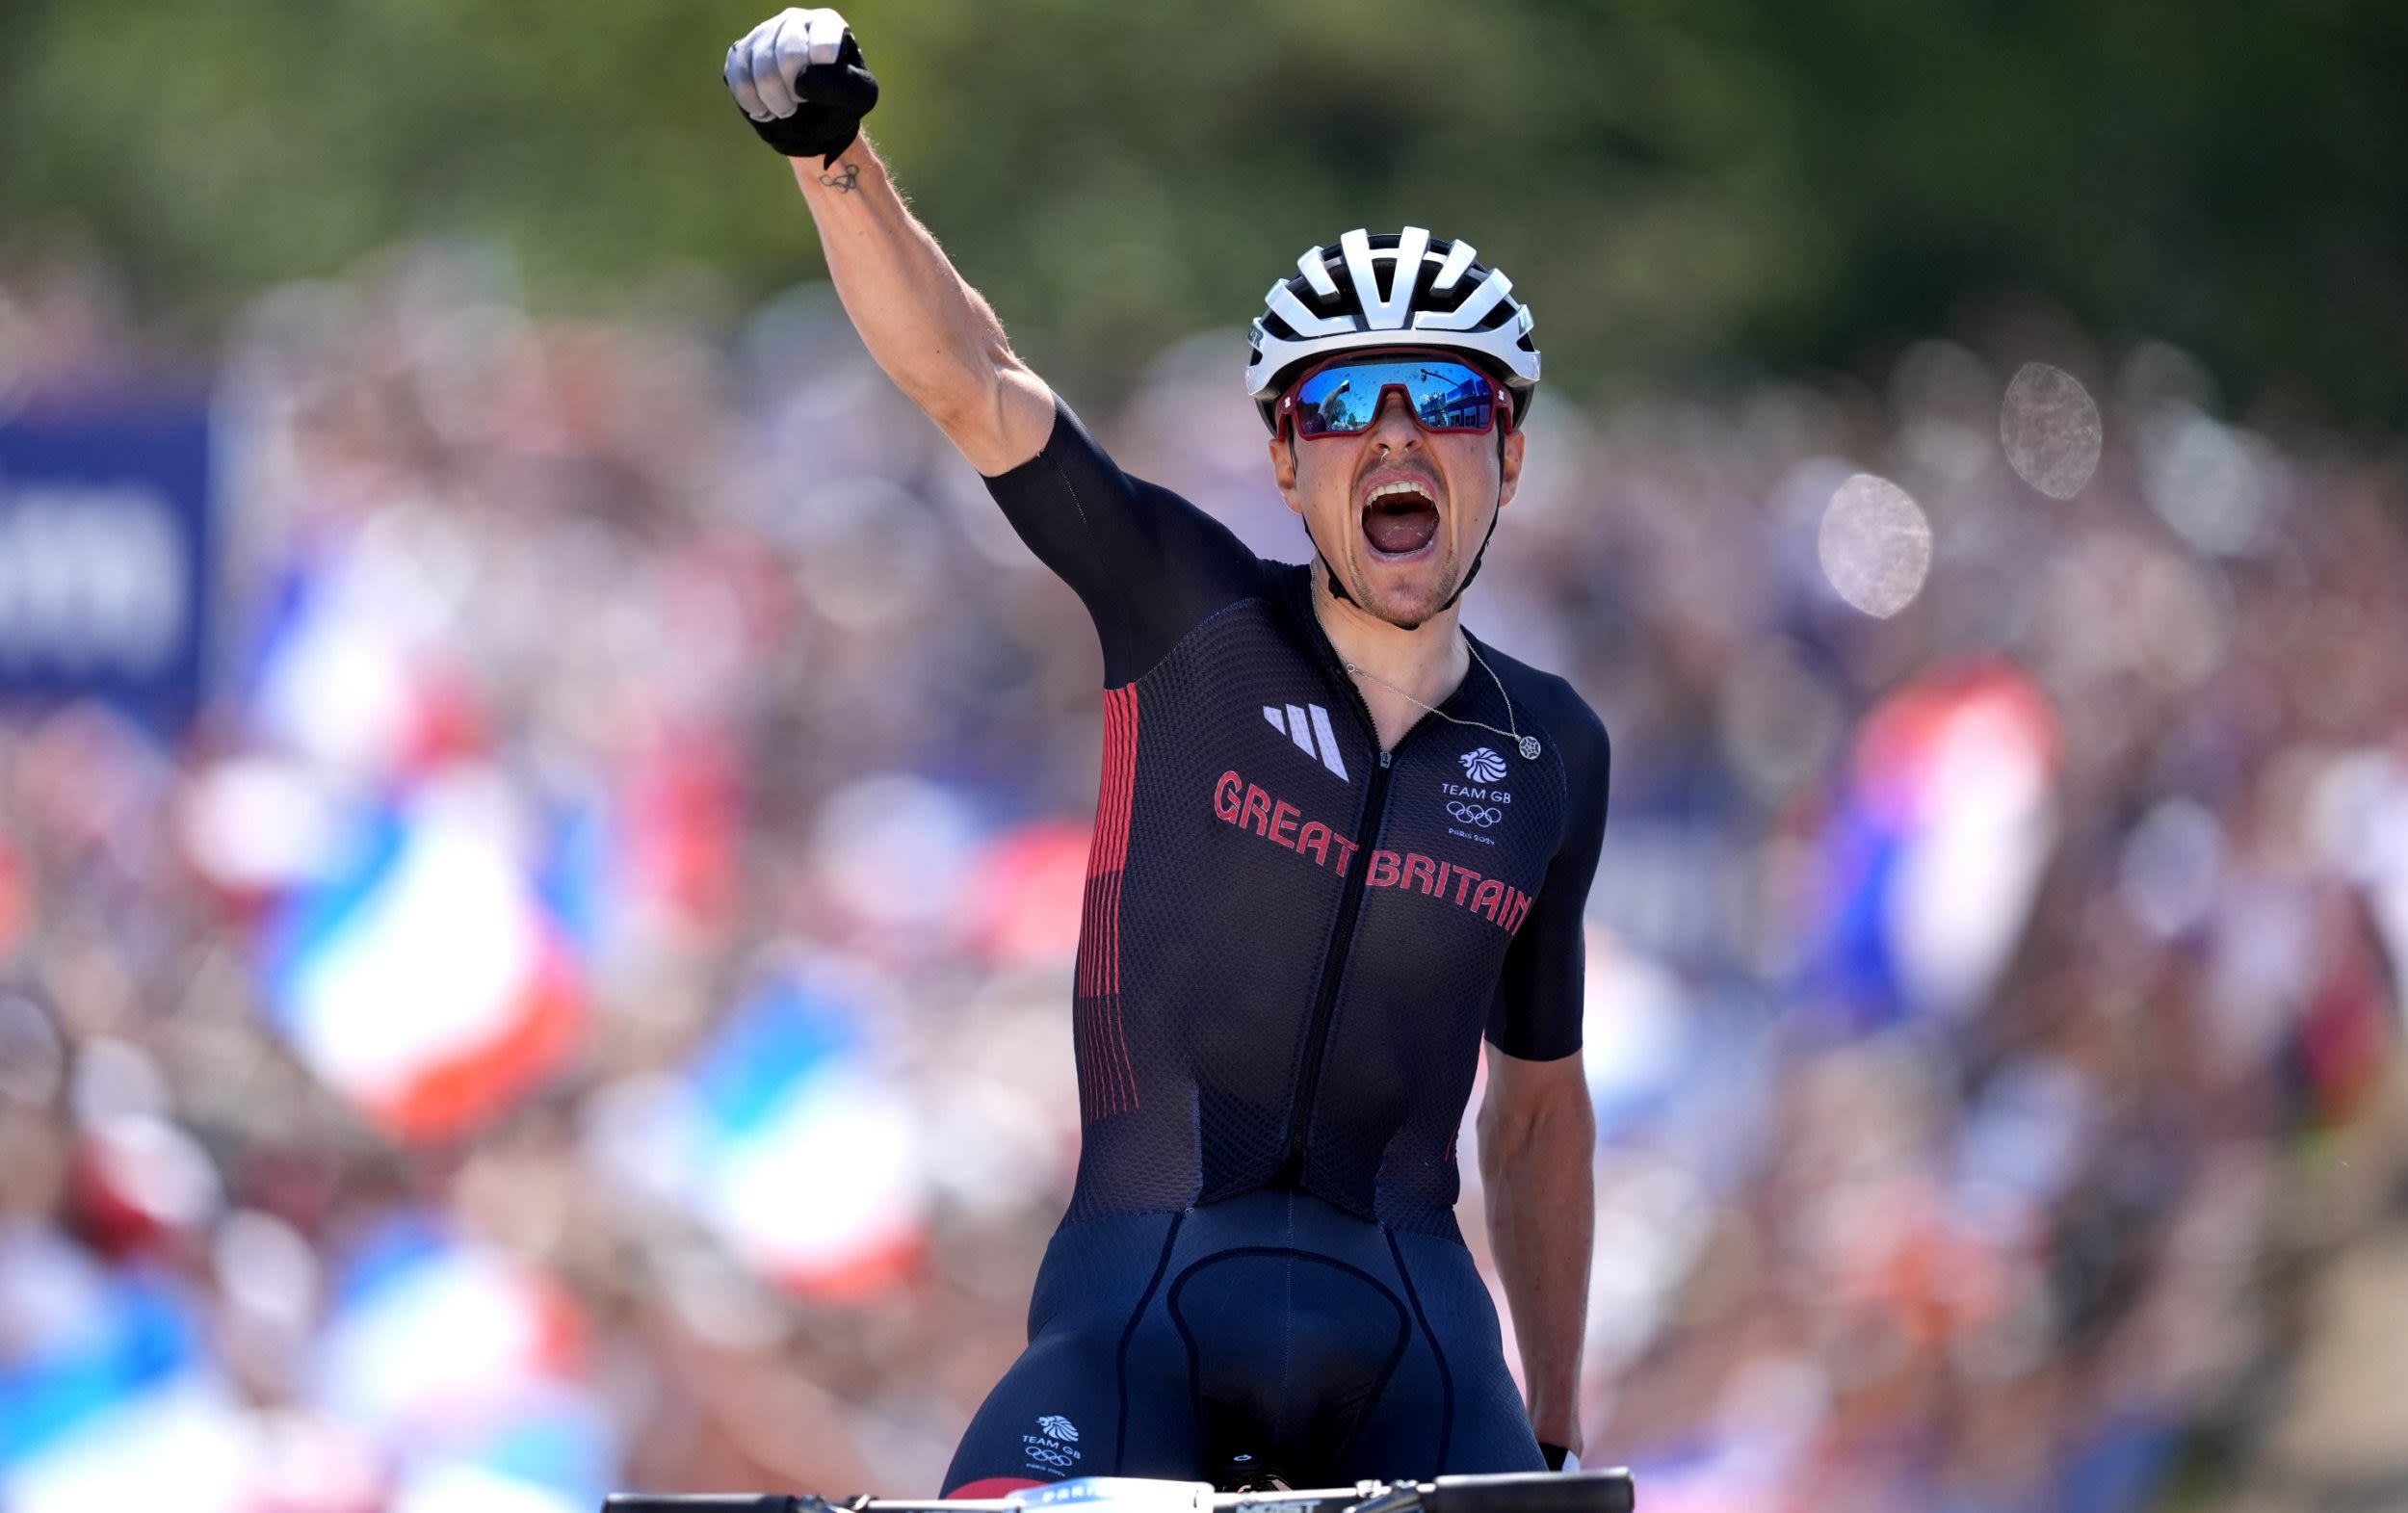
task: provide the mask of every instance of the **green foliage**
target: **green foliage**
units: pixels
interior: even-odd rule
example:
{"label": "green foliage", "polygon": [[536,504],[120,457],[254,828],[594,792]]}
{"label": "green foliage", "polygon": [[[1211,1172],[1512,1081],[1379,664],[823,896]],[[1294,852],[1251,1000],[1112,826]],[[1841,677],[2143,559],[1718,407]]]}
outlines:
{"label": "green foliage", "polygon": [[[1533,300],[1553,377],[1584,386],[1630,375],[1690,382],[1725,362],[1849,365],[2008,291],[2039,295],[2109,342],[2155,333],[2200,350],[2243,396],[2271,387],[2367,425],[2408,415],[2408,8],[2388,0],[1627,0],[1464,7],[1431,0],[1227,0],[1215,7],[1055,0],[862,0],[851,13],[886,92],[872,131],[930,223],[1032,350],[1080,368],[1127,365],[1197,328],[1240,331],[1264,289],[1307,246],[1349,225],[1416,222],[1470,238]],[[0,30],[0,241],[82,226],[120,261],[154,308],[209,318],[272,279],[328,273],[394,238],[469,231],[514,247],[542,303],[588,308],[698,262],[756,295],[816,270],[816,244],[782,167],[745,131],[717,78],[724,47],[767,9],[745,0],[673,6],[616,0],[502,7],[460,0],[179,0],[127,7],[21,2]]]}

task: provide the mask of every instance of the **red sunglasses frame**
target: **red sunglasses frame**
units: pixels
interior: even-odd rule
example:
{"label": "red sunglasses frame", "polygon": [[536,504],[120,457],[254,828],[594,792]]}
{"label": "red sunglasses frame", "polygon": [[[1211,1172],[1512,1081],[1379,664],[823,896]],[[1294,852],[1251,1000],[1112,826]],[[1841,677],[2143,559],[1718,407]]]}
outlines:
{"label": "red sunglasses frame", "polygon": [[[1513,426],[1512,391],[1458,352],[1439,348],[1375,347],[1336,353],[1300,372],[1290,383],[1274,408],[1278,426],[1296,439],[1317,440],[1359,436],[1375,425],[1391,391],[1404,394],[1406,413],[1424,433],[1482,434],[1501,430],[1509,433]],[[1329,430],[1304,437],[1299,425],[1292,427],[1302,386],[1313,378],[1334,367],[1391,357],[1417,356],[1438,358],[1461,365],[1485,381],[1491,390],[1492,419],[1485,427],[1432,426],[1425,423],[1415,409],[1407,386],[1399,382],[1383,385],[1373,411],[1373,422],[1360,430]]]}

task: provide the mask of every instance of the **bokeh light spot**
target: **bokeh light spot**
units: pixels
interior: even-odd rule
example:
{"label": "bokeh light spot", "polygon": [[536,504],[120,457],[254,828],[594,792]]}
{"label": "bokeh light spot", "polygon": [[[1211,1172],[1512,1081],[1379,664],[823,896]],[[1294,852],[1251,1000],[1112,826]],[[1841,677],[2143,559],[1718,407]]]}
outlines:
{"label": "bokeh light spot", "polygon": [[2001,437],[2008,459],[2018,476],[2034,488],[2058,500],[2072,499],[2086,485],[2097,468],[2103,445],[2103,425],[2099,408],[2083,385],[2071,374],[2048,364],[2028,361],[2010,381],[2001,407]]}
{"label": "bokeh light spot", "polygon": [[2226,426],[2187,404],[2167,404],[2142,425],[2139,442],[2142,488],[2153,509],[2195,549],[2214,556],[2237,556],[2248,552],[2264,533],[2271,510],[2275,469],[2265,443],[2249,431]]}
{"label": "bokeh light spot", "polygon": [[1848,605],[1872,617],[1889,618],[1903,610],[1918,595],[1929,570],[1933,541],[1927,518],[1913,498],[1891,481],[1861,472],[1848,478],[1834,493],[1822,518],[1819,539],[1819,561],[1832,587]]}

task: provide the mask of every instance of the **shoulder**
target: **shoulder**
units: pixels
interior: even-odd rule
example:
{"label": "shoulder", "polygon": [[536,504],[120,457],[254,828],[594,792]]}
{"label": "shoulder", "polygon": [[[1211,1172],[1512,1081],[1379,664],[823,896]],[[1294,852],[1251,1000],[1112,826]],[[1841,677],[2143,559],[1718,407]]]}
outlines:
{"label": "shoulder", "polygon": [[1488,662],[1515,702],[1530,713],[1542,727],[1542,735],[1562,754],[1568,774],[1602,775],[1610,758],[1610,740],[1606,725],[1584,696],[1565,678],[1526,664],[1475,638],[1480,656]]}
{"label": "shoulder", "polygon": [[1543,742],[1558,777],[1563,803],[1561,843],[1566,856],[1585,859],[1582,887],[1586,887],[1585,871],[1592,871],[1607,821],[1610,776],[1610,744],[1605,724],[1589,704],[1567,680],[1482,645],[1479,649],[1488,659],[1521,714]]}
{"label": "shoulder", "polygon": [[1066,464],[1086,473],[1119,472],[1067,403],[1054,397],[1051,424],[1041,444],[1023,460],[996,472],[982,472],[990,490],[1004,494],[1059,481]]}
{"label": "shoulder", "polygon": [[[1026,500],[1065,495],[1083,525],[1110,527],[1115,519],[1176,533],[1181,521],[1220,532],[1219,524],[1176,491],[1125,471],[1095,437],[1068,403],[1056,398],[1052,427],[1041,446],[1024,461],[1001,473],[983,476],[989,491],[1008,507]],[[1138,506],[1136,513],[1096,509],[1108,500]]]}

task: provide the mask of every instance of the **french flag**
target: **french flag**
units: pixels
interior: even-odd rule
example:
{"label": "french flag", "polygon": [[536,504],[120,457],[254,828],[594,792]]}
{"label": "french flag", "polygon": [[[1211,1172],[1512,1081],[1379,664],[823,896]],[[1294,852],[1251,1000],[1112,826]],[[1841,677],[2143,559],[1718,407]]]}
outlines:
{"label": "french flag", "polygon": [[497,785],[457,778],[429,785],[409,799],[364,814],[343,858],[325,878],[288,899],[271,931],[267,954],[270,1014],[303,1064],[380,1126],[404,1140],[434,1140],[462,1134],[502,1109],[558,1067],[574,1048],[582,1026],[581,997],[569,943],[520,859],[514,816]]}
{"label": "french flag", "polygon": [[1859,733],[1846,785],[1823,839],[1824,896],[1830,900],[1817,967],[1854,1030],[1878,1030],[1918,1015],[1958,1016],[1978,1006],[1995,983],[2024,927],[2055,839],[2058,733],[2055,710],[2033,681],[2010,663],[1989,662],[1939,669],[1895,692],[1870,715]]}
{"label": "french flag", "polygon": [[587,1513],[616,1476],[618,1447],[607,1415],[587,1387],[586,1323],[572,1297],[549,1275],[499,1251],[460,1240],[429,1216],[405,1213],[381,1226],[344,1265],[314,1364],[318,1406],[380,1446],[393,1471],[388,1506],[412,1513]]}
{"label": "french flag", "polygon": [[211,1366],[202,1318],[191,1300],[167,1277],[141,1269],[108,1270],[54,1235],[20,1227],[0,1235],[0,1505],[14,1513],[82,1513],[85,1508],[171,1506],[199,1513],[241,1513],[254,1469],[254,1436],[243,1402]]}
{"label": "french flag", "polygon": [[502,1252],[459,1241],[430,1217],[406,1213],[380,1226],[343,1266],[316,1363],[317,1393],[329,1412],[394,1444],[439,1444],[457,1437],[453,1428],[481,1424],[535,1383],[574,1381],[583,1369],[585,1325],[572,1298],[544,1273]]}
{"label": "french flag", "polygon": [[696,1168],[686,1191],[699,1217],[750,1270],[788,1291],[820,1299],[850,1300],[872,1296],[912,1273],[925,1248],[929,1186],[911,1107],[866,1060],[852,1016],[826,992],[782,978],[755,995],[731,1017],[689,1071],[692,1161]]}

